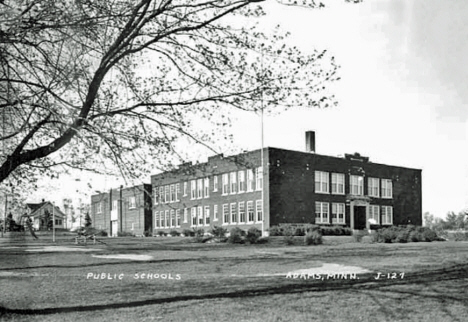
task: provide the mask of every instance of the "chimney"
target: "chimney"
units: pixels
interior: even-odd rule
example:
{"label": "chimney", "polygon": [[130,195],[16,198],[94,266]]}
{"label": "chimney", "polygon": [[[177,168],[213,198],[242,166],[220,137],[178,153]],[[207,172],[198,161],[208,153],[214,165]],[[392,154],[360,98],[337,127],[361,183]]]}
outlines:
{"label": "chimney", "polygon": [[306,152],[311,153],[315,153],[315,132],[313,131],[308,131],[304,134],[306,134]]}

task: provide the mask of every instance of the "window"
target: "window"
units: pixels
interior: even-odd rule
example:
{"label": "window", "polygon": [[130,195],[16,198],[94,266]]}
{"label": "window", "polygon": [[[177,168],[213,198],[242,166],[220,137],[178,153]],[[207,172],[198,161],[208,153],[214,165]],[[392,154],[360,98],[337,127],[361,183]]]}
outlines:
{"label": "window", "polygon": [[246,188],[245,179],[245,171],[239,171],[238,173],[239,183],[238,190],[241,194],[241,192],[245,192]]}
{"label": "window", "polygon": [[180,227],[181,223],[181,220],[180,209],[177,209],[176,212],[176,227]]}
{"label": "window", "polygon": [[196,180],[192,180],[191,183],[191,199],[196,199]]}
{"label": "window", "polygon": [[385,225],[392,225],[393,223],[393,208],[390,206],[382,206],[382,224]]}
{"label": "window", "polygon": [[187,223],[188,219],[188,208],[184,208],[184,223]]}
{"label": "window", "polygon": [[177,183],[176,185],[175,200],[175,201],[179,201],[180,191],[180,183]]}
{"label": "window", "polygon": [[343,203],[332,203],[332,224],[345,224],[345,204]]}
{"label": "window", "polygon": [[172,183],[172,185],[170,185],[170,200],[169,200],[171,203],[175,201],[175,187]]}
{"label": "window", "polygon": [[166,186],[165,187],[165,197],[164,202],[167,203],[170,201],[170,186],[168,185]]}
{"label": "window", "polygon": [[118,208],[118,200],[113,200],[112,206],[112,210],[117,210]]}
{"label": "window", "polygon": [[237,191],[237,173],[235,172],[231,172],[230,175],[230,184],[231,182],[230,188],[231,188],[230,192],[231,194],[235,194]]}
{"label": "window", "polygon": [[248,201],[247,204],[247,210],[248,222],[251,223],[255,221],[255,215],[253,205],[253,201]]}
{"label": "window", "polygon": [[225,195],[229,193],[229,175],[226,173],[222,175],[222,194]]}
{"label": "window", "polygon": [[171,220],[170,221],[170,225],[171,227],[175,227],[176,221],[175,215],[175,211],[173,210],[171,210],[170,213]]}
{"label": "window", "polygon": [[363,195],[363,181],[364,181],[362,176],[358,176],[352,175],[350,176],[350,180],[351,194],[354,195]]}
{"label": "window", "polygon": [[191,226],[196,226],[197,224],[196,209],[196,207],[192,207],[194,208],[191,208],[191,216],[192,220],[191,222]]}
{"label": "window", "polygon": [[159,200],[158,197],[158,187],[155,187],[153,195],[154,203],[154,205],[157,205]]}
{"label": "window", "polygon": [[198,225],[201,226],[203,225],[203,209],[200,205],[198,208]]}
{"label": "window", "polygon": [[223,224],[229,224],[229,205],[227,204],[223,204]]}
{"label": "window", "polygon": [[205,178],[204,181],[204,197],[207,198],[209,197],[209,178]]}
{"label": "window", "polygon": [[245,206],[245,202],[239,202],[239,222],[242,223],[246,223],[246,217]]}
{"label": "window", "polygon": [[332,194],[344,194],[345,192],[345,175],[340,173],[332,173],[332,181],[331,186],[332,190]]}
{"label": "window", "polygon": [[213,179],[213,192],[217,192],[218,190],[218,176],[214,176]]}
{"label": "window", "polygon": [[256,190],[262,190],[263,188],[263,167],[258,167],[256,170]]}
{"label": "window", "polygon": [[254,174],[253,169],[248,169],[247,172],[247,191],[250,192],[254,190]]}
{"label": "window", "polygon": [[214,205],[213,214],[213,221],[218,221],[218,205]]}
{"label": "window", "polygon": [[60,219],[55,219],[55,225],[62,225],[62,220]]}
{"label": "window", "polygon": [[155,216],[154,214],[155,220],[155,228],[159,228],[160,227],[159,216],[159,212],[157,211],[155,211]]}
{"label": "window", "polygon": [[164,189],[164,187],[159,187],[159,203],[163,203]]}
{"label": "window", "polygon": [[184,197],[187,196],[188,187],[188,183],[186,182],[184,182],[183,185],[183,195]]}
{"label": "window", "polygon": [[170,222],[169,211],[170,210],[166,210],[165,213],[165,227],[169,227]]}
{"label": "window", "polygon": [[329,204],[324,202],[316,202],[315,205],[315,223],[318,224],[328,224],[329,222]]}
{"label": "window", "polygon": [[257,200],[256,203],[256,217],[258,222],[264,221],[263,220],[263,213],[262,200]]}
{"label": "window", "polygon": [[205,206],[205,225],[210,225],[210,208],[209,206]]}
{"label": "window", "polygon": [[377,178],[373,178],[369,177],[368,180],[368,195],[372,197],[379,197],[379,179]]}
{"label": "window", "polygon": [[133,209],[136,208],[136,198],[134,197],[129,197],[128,202],[128,207],[129,209]]}
{"label": "window", "polygon": [[102,213],[102,202],[100,202],[97,204],[97,208],[96,213],[98,214]]}
{"label": "window", "polygon": [[369,208],[369,219],[373,219],[375,222],[372,224],[380,224],[380,215],[379,210],[380,210],[378,205],[370,205]]}
{"label": "window", "polygon": [[315,171],[315,193],[329,193],[329,172]]}
{"label": "window", "polygon": [[388,179],[382,179],[382,198],[392,198],[392,181]]}
{"label": "window", "polygon": [[197,182],[197,198],[200,199],[203,197],[203,179],[198,179]]}
{"label": "window", "polygon": [[235,203],[231,203],[231,223],[233,224],[237,223],[237,210],[236,205]]}

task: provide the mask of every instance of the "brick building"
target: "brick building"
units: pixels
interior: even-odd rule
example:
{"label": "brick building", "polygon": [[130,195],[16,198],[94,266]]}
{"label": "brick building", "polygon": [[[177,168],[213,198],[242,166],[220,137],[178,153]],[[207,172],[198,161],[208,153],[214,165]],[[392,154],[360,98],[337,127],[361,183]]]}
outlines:
{"label": "brick building", "polygon": [[306,132],[306,152],[302,152],[273,148],[263,148],[263,158],[261,149],[233,156],[225,157],[221,155],[210,157],[206,163],[198,164],[183,164],[176,170],[151,176],[151,184],[153,192],[153,226],[155,231],[162,230],[201,228],[207,231],[214,225],[230,228],[237,227],[246,230],[253,225],[265,232],[270,226],[286,223],[311,223],[327,225],[342,225],[355,229],[363,229],[378,226],[408,224],[422,225],[421,170],[373,163],[369,159],[358,154],[346,154],[344,158],[319,155],[315,153],[315,132]]}
{"label": "brick building", "polygon": [[[412,224],[422,225],[421,170],[374,163],[356,153],[338,157],[315,154],[315,132],[306,132],[306,152],[293,151],[269,147],[232,156],[217,155],[209,158],[207,162],[194,164],[188,163],[181,165],[175,170],[151,176],[151,186],[145,186],[145,191],[152,191],[152,198],[141,193],[139,208],[147,201],[148,205],[139,216],[144,217],[145,226],[138,226],[139,232],[151,227],[153,232],[201,228],[207,232],[214,226],[222,226],[228,229],[236,227],[246,230],[253,226],[265,232],[271,226],[286,223],[313,223],[323,225],[341,225],[356,229],[367,229],[373,226]],[[121,190],[113,190],[109,193],[92,196],[94,222],[108,229],[113,225],[112,233],[118,230],[130,230],[130,222],[135,225],[137,218],[126,215],[127,211],[120,215],[107,210],[119,200],[127,200],[133,188],[121,189],[122,197],[117,197]],[[104,203],[98,214],[96,206],[107,198],[114,201]],[[123,210],[129,207],[124,204]]]}
{"label": "brick building", "polygon": [[91,212],[93,227],[100,229],[106,230],[110,236],[116,236],[118,232],[129,232],[138,235],[143,235],[145,231],[152,231],[151,198],[151,186],[148,184],[144,184],[126,188],[112,189],[108,192],[96,194],[91,196]]}

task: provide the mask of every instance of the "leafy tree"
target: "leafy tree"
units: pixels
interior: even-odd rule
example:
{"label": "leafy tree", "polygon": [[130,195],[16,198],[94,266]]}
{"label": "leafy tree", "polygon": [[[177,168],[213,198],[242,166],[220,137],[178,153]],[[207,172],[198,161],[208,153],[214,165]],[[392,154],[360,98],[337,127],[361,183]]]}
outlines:
{"label": "leafy tree", "polygon": [[[271,110],[279,110],[293,106],[327,107],[336,103],[326,89],[327,83],[337,79],[337,63],[325,51],[301,52],[298,48],[287,45],[287,34],[277,28],[270,34],[263,33],[256,25],[258,18],[265,15],[261,5],[264,0],[215,0],[211,1],[175,0],[5,0],[0,2],[2,13],[0,20],[0,106],[2,127],[1,140],[4,147],[0,153],[0,184],[7,178],[16,184],[24,185],[43,174],[56,175],[50,167],[58,165],[101,172],[106,171],[109,161],[119,165],[121,175],[136,175],[155,166],[147,160],[171,160],[176,140],[182,136],[206,145],[213,133],[196,131],[196,123],[208,121],[217,126],[225,126],[230,122],[226,116],[230,110],[260,111],[264,106]],[[314,8],[324,6],[312,0],[304,0],[300,5]],[[297,5],[297,1],[277,1],[289,5]]]}
{"label": "leafy tree", "polygon": [[90,214],[89,216],[89,212],[87,212],[85,216],[85,227],[88,228],[92,226],[92,220]]}

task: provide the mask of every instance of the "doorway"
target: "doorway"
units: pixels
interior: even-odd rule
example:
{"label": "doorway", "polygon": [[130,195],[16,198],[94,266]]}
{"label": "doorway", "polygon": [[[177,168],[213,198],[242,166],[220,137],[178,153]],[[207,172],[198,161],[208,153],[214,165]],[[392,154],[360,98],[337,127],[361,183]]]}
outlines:
{"label": "doorway", "polygon": [[361,230],[366,228],[366,218],[367,220],[366,211],[366,207],[364,206],[354,206],[354,229],[356,229]]}

